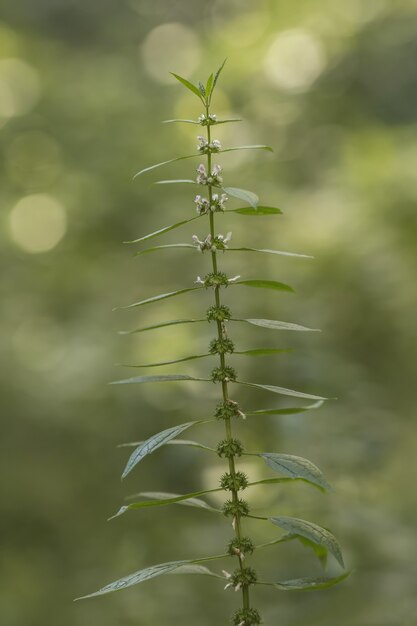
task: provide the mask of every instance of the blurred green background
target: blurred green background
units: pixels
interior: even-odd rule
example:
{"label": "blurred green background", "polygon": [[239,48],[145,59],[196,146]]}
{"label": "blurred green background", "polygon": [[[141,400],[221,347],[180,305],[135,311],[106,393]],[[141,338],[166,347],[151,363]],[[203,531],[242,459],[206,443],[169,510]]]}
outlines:
{"label": "blurred green background", "polygon": [[[193,161],[180,163],[132,182],[132,175],[144,166],[195,150],[196,127],[160,125],[164,118],[198,116],[198,101],[170,79],[169,70],[198,81],[228,59],[214,102],[214,113],[243,117],[244,123],[220,127],[215,134],[226,144],[270,143],[275,154],[245,152],[223,156],[226,183],[258,192],[262,203],[283,208],[281,217],[219,216],[219,232],[233,231],[234,244],[284,249],[314,255],[315,261],[236,253],[220,257],[229,275],[283,280],[295,286],[295,296],[237,287],[224,295],[237,316],[276,318],[321,328],[323,333],[280,333],[233,324],[231,335],[241,349],[263,346],[293,347],[293,354],[253,360],[235,356],[233,361],[242,379],[285,386],[338,398],[314,413],[248,419],[238,430],[249,449],[304,455],[319,465],[336,490],[328,496],[300,484],[251,490],[250,501],[259,512],[304,517],[332,529],[343,545],[347,563],[356,573],[342,585],[324,592],[292,595],[257,588],[252,595],[267,624],[292,626],[412,626],[417,624],[416,460],[415,383],[416,376],[417,98],[417,12],[414,0],[203,1],[150,0],[3,0],[0,18],[1,254],[2,379],[0,613],[3,626],[196,624],[206,626],[225,623],[240,599],[205,577],[163,577],[129,590],[73,605],[72,599],[149,564],[221,552],[232,531],[228,522],[207,512],[174,506],[129,514],[107,523],[127,495],[142,490],[185,492],[215,486],[226,465],[205,451],[165,447],[147,459],[121,484],[119,479],[128,451],[115,447],[122,442],[141,439],[171,425],[211,415],[219,389],[201,383],[112,387],[106,382],[139,372],[115,367],[116,363],[144,363],[203,351],[214,331],[207,325],[180,326],[132,336],[118,336],[117,331],[177,317],[202,316],[210,295],[192,294],[137,310],[112,312],[112,307],[188,285],[209,268],[209,258],[179,249],[133,259],[133,249],[120,243],[195,214],[191,187],[152,187],[157,178],[193,176]],[[264,579],[276,580],[319,573],[311,552],[289,543],[258,554],[252,559]],[[238,392],[244,409],[285,405],[278,395]],[[168,234],[155,243],[189,242],[192,234],[205,235],[202,222]],[[211,443],[222,437],[222,424],[196,428],[190,437]],[[277,530],[252,521],[244,526],[257,542],[278,536]],[[211,370],[209,360],[163,371],[205,375]],[[257,462],[244,465],[252,478],[272,475]]]}

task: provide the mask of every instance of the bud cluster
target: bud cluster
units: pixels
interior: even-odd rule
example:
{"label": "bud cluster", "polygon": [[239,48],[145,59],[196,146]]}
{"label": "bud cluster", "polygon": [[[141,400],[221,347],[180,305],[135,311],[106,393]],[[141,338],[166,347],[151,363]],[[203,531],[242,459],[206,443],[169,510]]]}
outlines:
{"label": "bud cluster", "polygon": [[226,321],[230,320],[232,315],[231,311],[229,307],[225,305],[213,305],[208,308],[206,312],[206,316],[208,321]]}
{"label": "bud cluster", "polygon": [[223,513],[226,517],[231,516],[234,518],[247,516],[249,513],[249,506],[246,501],[241,499],[237,499],[236,501],[231,500],[227,500],[223,505],[222,510]]}
{"label": "bud cluster", "polygon": [[229,555],[233,556],[237,556],[242,560],[246,554],[252,554],[255,548],[254,544],[250,538],[246,537],[239,538],[235,537],[229,543],[227,549]]}
{"label": "bud cluster", "polygon": [[216,407],[214,415],[218,419],[222,419],[226,420],[234,417],[237,418],[241,418],[245,419],[245,414],[241,411],[240,411],[238,403],[230,399],[219,403]]}
{"label": "bud cluster", "polygon": [[236,611],[233,616],[232,620],[233,626],[256,626],[261,624],[261,618],[259,612],[255,609],[249,608],[247,609],[241,609]]}
{"label": "bud cluster", "polygon": [[211,173],[207,173],[206,168],[204,164],[200,164],[197,169],[197,176],[196,181],[198,184],[205,185],[216,186],[218,187],[222,185],[223,179],[221,175],[222,169],[221,165],[214,165],[211,171]]}
{"label": "bud cluster", "polygon": [[237,373],[236,373],[235,369],[229,366],[222,367],[217,367],[212,370],[211,375],[211,380],[214,382],[235,382],[237,377]]}
{"label": "bud cluster", "polygon": [[[224,192],[220,196],[217,194],[212,194],[211,202],[206,198],[205,198],[200,195],[196,195],[194,201],[196,205],[196,210],[199,215],[209,214],[210,210],[212,212],[222,212],[225,210],[228,197]],[[204,182],[199,184],[205,184]]]}
{"label": "bud cluster", "polygon": [[204,240],[199,240],[197,235],[192,235],[192,240],[195,246],[200,252],[209,251],[215,252],[219,249],[224,250],[228,248],[227,244],[231,239],[232,234],[230,231],[225,238],[222,234],[215,236],[213,240],[211,234],[208,234]]}
{"label": "bud cluster", "polygon": [[237,491],[245,489],[248,485],[248,478],[246,474],[240,471],[236,471],[234,475],[229,473],[223,474],[220,480],[220,484],[223,489],[229,491]]}
{"label": "bud cluster", "polygon": [[234,456],[241,456],[244,450],[243,446],[239,440],[232,438],[230,439],[224,439],[218,443],[216,451],[219,457],[231,458]]}
{"label": "bud cluster", "polygon": [[239,586],[244,586],[242,585],[248,586],[255,583],[257,581],[257,577],[256,573],[254,569],[250,567],[246,567],[241,569],[236,569],[231,576],[230,581],[234,587]]}
{"label": "bud cluster", "polygon": [[229,282],[227,275],[223,272],[210,272],[202,279],[198,276],[196,282],[203,285],[207,288],[210,287],[228,286]]}
{"label": "bud cluster", "polygon": [[216,114],[209,114],[208,117],[203,113],[198,117],[198,121],[202,126],[206,126],[213,125],[217,123],[217,118]]}
{"label": "bud cluster", "polygon": [[204,154],[215,153],[220,151],[222,147],[219,140],[215,139],[210,142],[207,141],[202,135],[197,136],[198,143],[197,148],[200,153]]}
{"label": "bud cluster", "polygon": [[220,337],[222,338],[214,339],[210,342],[209,349],[210,354],[218,354],[233,353],[234,349],[234,345],[233,341],[225,337]]}

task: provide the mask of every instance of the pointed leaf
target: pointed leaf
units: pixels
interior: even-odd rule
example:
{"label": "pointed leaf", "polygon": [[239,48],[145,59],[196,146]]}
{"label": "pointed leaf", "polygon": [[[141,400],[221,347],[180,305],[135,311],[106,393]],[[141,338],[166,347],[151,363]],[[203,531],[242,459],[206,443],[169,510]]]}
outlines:
{"label": "pointed leaf", "polygon": [[168,443],[175,445],[182,445],[191,447],[195,447],[213,452],[216,452],[216,449],[205,445],[198,442],[197,441],[180,439],[176,439]]}
{"label": "pointed leaf", "polygon": [[158,576],[172,572],[178,567],[192,563],[190,560],[182,560],[178,561],[173,561],[149,567],[135,572],[107,585],[96,592],[76,599],[76,600],[80,600],[106,594],[144,582]]}
{"label": "pointed leaf", "polygon": [[264,385],[239,381],[238,380],[237,384],[241,384],[247,386],[255,388],[262,389],[273,392],[278,394],[296,397],[317,400],[326,400],[327,398],[322,397],[304,393],[298,391],[271,385]]}
{"label": "pointed leaf", "polygon": [[295,414],[307,411],[318,408],[323,405],[324,401],[319,401],[304,407],[291,407],[283,408],[263,409],[252,411],[246,411],[245,414],[249,416],[258,415],[272,415],[276,414],[280,415]]}
{"label": "pointed leaf", "polygon": [[294,534],[300,535],[308,539],[317,544],[324,546],[335,558],[342,567],[344,567],[343,557],[340,546],[335,537],[328,530],[308,521],[291,517],[273,517],[269,520],[274,524],[287,531]]}
{"label": "pointed leaf", "polygon": [[141,306],[152,303],[158,301],[173,297],[197,290],[202,289],[202,285],[197,287],[183,289],[172,292],[170,292],[151,297],[144,300],[133,303],[129,305],[123,306],[117,308],[127,309],[135,307]]}
{"label": "pointed leaf", "polygon": [[327,589],[345,580],[351,573],[350,571],[342,574],[336,577],[329,578],[327,577],[319,577],[313,578],[307,577],[289,580],[272,584],[273,587],[283,591],[307,591]]}
{"label": "pointed leaf", "polygon": [[202,97],[205,98],[206,94],[205,86],[199,81],[198,85],[199,91]]}
{"label": "pointed leaf", "polygon": [[146,254],[160,250],[168,249],[173,248],[190,248],[195,250],[197,249],[195,245],[191,244],[183,243],[178,243],[176,244],[169,244],[157,246],[155,246],[138,251],[135,254],[135,256],[139,256],[145,254]]}
{"label": "pointed leaf", "polygon": [[282,291],[295,292],[290,286],[283,283],[277,281],[267,280],[254,279],[252,280],[241,280],[236,282],[235,284],[240,284],[256,288],[263,288]]}
{"label": "pointed leaf", "polygon": [[123,364],[124,367],[139,368],[156,367],[169,365],[198,359],[205,358],[212,355],[208,353],[207,354],[193,355],[177,359],[154,363],[144,364],[137,364],[139,365],[131,364]]}
{"label": "pointed leaf", "polygon": [[292,349],[285,349],[265,348],[257,348],[259,349],[254,349],[242,351],[234,351],[233,354],[236,354],[250,356],[265,356],[288,352]]}
{"label": "pointed leaf", "polygon": [[205,322],[208,320],[203,318],[201,319],[182,319],[172,320],[153,325],[132,330],[133,331],[119,331],[119,334],[128,335],[147,331],[174,325],[188,324],[189,323]]}
{"label": "pointed leaf", "polygon": [[175,179],[171,180],[165,180],[157,181],[153,184],[180,184],[184,183],[188,184],[192,184],[196,185],[197,184],[195,180],[187,179]]}
{"label": "pointed leaf", "polygon": [[300,543],[306,547],[312,549],[316,556],[319,560],[323,568],[326,566],[328,554],[328,551],[326,547],[315,543],[305,537],[303,537],[300,535],[295,535],[295,537]]}
{"label": "pointed leaf", "polygon": [[194,564],[187,565],[183,565],[168,573],[171,574],[188,574],[207,575],[218,578],[224,579],[224,577],[217,574],[208,569],[206,566]]}
{"label": "pointed leaf", "polygon": [[268,453],[262,453],[258,455],[264,459],[268,467],[277,472],[295,479],[299,478],[318,487],[323,490],[331,490],[330,486],[319,469],[313,463],[306,459],[301,457],[286,454]]}
{"label": "pointed leaf", "polygon": [[161,162],[145,168],[137,172],[133,177],[133,179],[134,179],[143,174],[168,164],[179,161],[189,159],[191,158],[201,156],[198,154],[194,154],[190,155],[178,157]]}
{"label": "pointed leaf", "polygon": [[219,489],[209,490],[204,490],[187,494],[180,495],[176,494],[160,492],[142,492],[134,495],[137,497],[151,498],[150,499],[132,503],[121,507],[117,513],[109,519],[113,519],[125,513],[130,510],[159,506],[165,506],[171,504],[181,504],[218,512],[219,511],[202,500],[197,497],[209,493],[222,491],[221,487]]}
{"label": "pointed leaf", "polygon": [[172,119],[164,120],[161,122],[165,124],[168,123],[179,123],[177,122],[186,123],[192,123],[190,124],[200,125],[200,123],[198,121],[189,119],[181,119],[175,118],[177,119]]}
{"label": "pointed leaf", "polygon": [[175,77],[179,82],[193,93],[198,96],[199,99],[203,101],[199,90],[197,86],[196,86],[186,79],[172,72],[171,71],[171,75]]}
{"label": "pointed leaf", "polygon": [[212,125],[216,125],[221,124],[235,122],[239,122],[243,121],[242,119],[238,118],[231,118],[229,119],[220,120],[218,118],[215,123],[212,122]]}
{"label": "pointed leaf", "polygon": [[210,98],[212,92],[214,81],[214,77],[213,72],[209,77],[206,84],[205,90],[207,98]]}
{"label": "pointed leaf", "polygon": [[114,381],[108,383],[112,385],[121,384],[132,384],[154,382],[186,381],[202,381],[207,382],[206,379],[195,378],[187,375],[177,374],[173,374],[169,375],[165,375],[143,376],[135,377],[127,379]]}
{"label": "pointed leaf", "polygon": [[133,468],[146,456],[153,453],[157,449],[167,443],[172,439],[194,425],[202,423],[202,420],[189,422],[166,429],[152,436],[138,446],[131,455],[122,474],[122,478],[128,475]]}
{"label": "pointed leaf", "polygon": [[223,153],[226,152],[242,150],[254,149],[256,150],[260,149],[261,150],[265,150],[271,152],[273,152],[273,148],[267,145],[258,144],[256,145],[247,145],[231,147],[230,148],[219,150]]}
{"label": "pointed leaf", "polygon": [[244,189],[232,187],[225,187],[224,192],[231,196],[235,197],[242,200],[246,202],[254,208],[258,205],[259,201],[259,197],[254,193],[250,191]]}
{"label": "pointed leaf", "polygon": [[[260,249],[245,247],[239,248],[227,248],[227,251],[246,251],[253,252],[266,253],[284,256],[296,257],[305,258],[309,258],[311,259],[315,257],[307,255],[282,251],[267,249]],[[189,244],[188,248],[189,247],[194,247]],[[136,253],[139,254],[141,253]]]}
{"label": "pointed leaf", "polygon": [[222,64],[215,74],[213,82],[213,90],[216,85],[219,77],[222,71],[227,60],[227,58],[225,58]]}
{"label": "pointed leaf", "polygon": [[320,330],[306,327],[297,324],[274,320],[263,319],[259,319],[249,318],[251,319],[235,320],[232,321],[244,321],[254,325],[263,327],[275,330],[303,331],[316,332],[320,332]]}
{"label": "pointed leaf", "polygon": [[252,216],[265,215],[275,215],[282,214],[282,211],[279,209],[274,207],[258,206],[253,207],[246,207],[235,209],[228,209],[224,212],[234,212],[239,214]]}
{"label": "pointed leaf", "polygon": [[131,241],[123,242],[129,244],[135,244],[160,235],[175,229],[194,220],[200,217],[199,215],[194,217],[181,221],[169,226],[164,227],[158,230],[146,235]]}

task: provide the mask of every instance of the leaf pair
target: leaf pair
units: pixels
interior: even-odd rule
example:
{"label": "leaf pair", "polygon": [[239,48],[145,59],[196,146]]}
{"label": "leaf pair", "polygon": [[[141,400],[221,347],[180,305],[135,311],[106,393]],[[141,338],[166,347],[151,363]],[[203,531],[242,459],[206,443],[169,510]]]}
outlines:
{"label": "leaf pair", "polygon": [[208,106],[210,104],[213,92],[216,85],[219,77],[223,69],[227,59],[225,59],[220,67],[215,74],[211,74],[208,79],[206,85],[203,85],[200,81],[198,87],[186,79],[174,73],[171,73],[180,83],[200,99],[203,103],[203,104]]}

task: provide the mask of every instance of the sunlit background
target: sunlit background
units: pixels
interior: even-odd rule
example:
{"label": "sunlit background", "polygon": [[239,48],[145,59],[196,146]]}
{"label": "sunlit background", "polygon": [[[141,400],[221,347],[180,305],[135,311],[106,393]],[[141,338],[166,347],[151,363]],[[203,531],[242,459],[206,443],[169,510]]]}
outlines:
{"label": "sunlit background", "polygon": [[[134,172],[150,164],[194,151],[197,131],[190,125],[161,125],[161,119],[199,116],[199,102],[168,75],[171,70],[193,80],[204,79],[228,57],[214,101],[215,114],[242,117],[243,123],[220,127],[217,134],[224,144],[270,143],[275,153],[242,152],[222,157],[226,183],[258,192],[263,204],[282,207],[284,216],[257,218],[232,215],[217,218],[219,232],[233,231],[234,245],[281,249],[314,255],[314,260],[236,253],[221,256],[222,268],[232,275],[280,280],[294,285],[295,295],[232,287],[224,295],[237,317],[266,317],[322,328],[322,333],[280,333],[233,324],[232,337],[241,349],[269,346],[293,348],[293,353],[253,360],[235,356],[232,361],[242,379],[284,386],[335,398],[318,411],[292,416],[267,416],[249,420],[238,428],[248,449],[303,455],[319,465],[335,489],[329,496],[301,484],[251,489],[250,502],[260,514],[295,515],[332,529],[342,544],[351,578],[332,590],[294,595],[262,589],[252,592],[266,624],[285,626],[410,626],[417,624],[416,458],[415,383],[416,378],[417,96],[417,14],[414,0],[339,0],[260,1],[140,0],[3,0],[0,19],[1,255],[2,402],[0,622],[6,626],[149,626],[155,624],[224,625],[240,599],[212,578],[176,576],[162,577],[126,591],[75,604],[71,600],[149,564],[220,553],[232,532],[229,522],[208,512],[177,506],[131,513],[107,523],[127,495],[143,490],[185,492],[214,487],[226,465],[206,451],[167,446],[148,458],[121,484],[120,477],[128,452],[117,444],[143,438],[172,425],[211,416],[219,388],[198,383],[112,387],[106,382],[136,374],[116,363],[144,363],[204,352],[214,329],[198,324],[129,336],[116,333],[167,319],[202,316],[210,295],[191,294],[133,311],[111,311],[114,307],[191,284],[209,268],[209,259],[189,250],[169,250],[136,258],[125,241],[195,214],[192,186],[153,187],[158,178],[191,178],[198,161],[184,161],[131,182]],[[321,573],[312,553],[298,545],[287,544],[257,553],[252,561],[264,579],[275,581]],[[238,395],[244,409],[280,406],[279,395],[242,392]],[[165,236],[156,243],[191,242],[191,234],[207,234],[199,221]],[[278,537],[278,529],[253,520],[244,526],[257,542]],[[223,434],[222,424],[196,427],[191,438],[214,444]],[[166,368],[164,372],[207,376],[210,360]],[[253,480],[272,475],[260,461],[243,464]],[[329,574],[338,573],[337,565],[329,560]]]}

